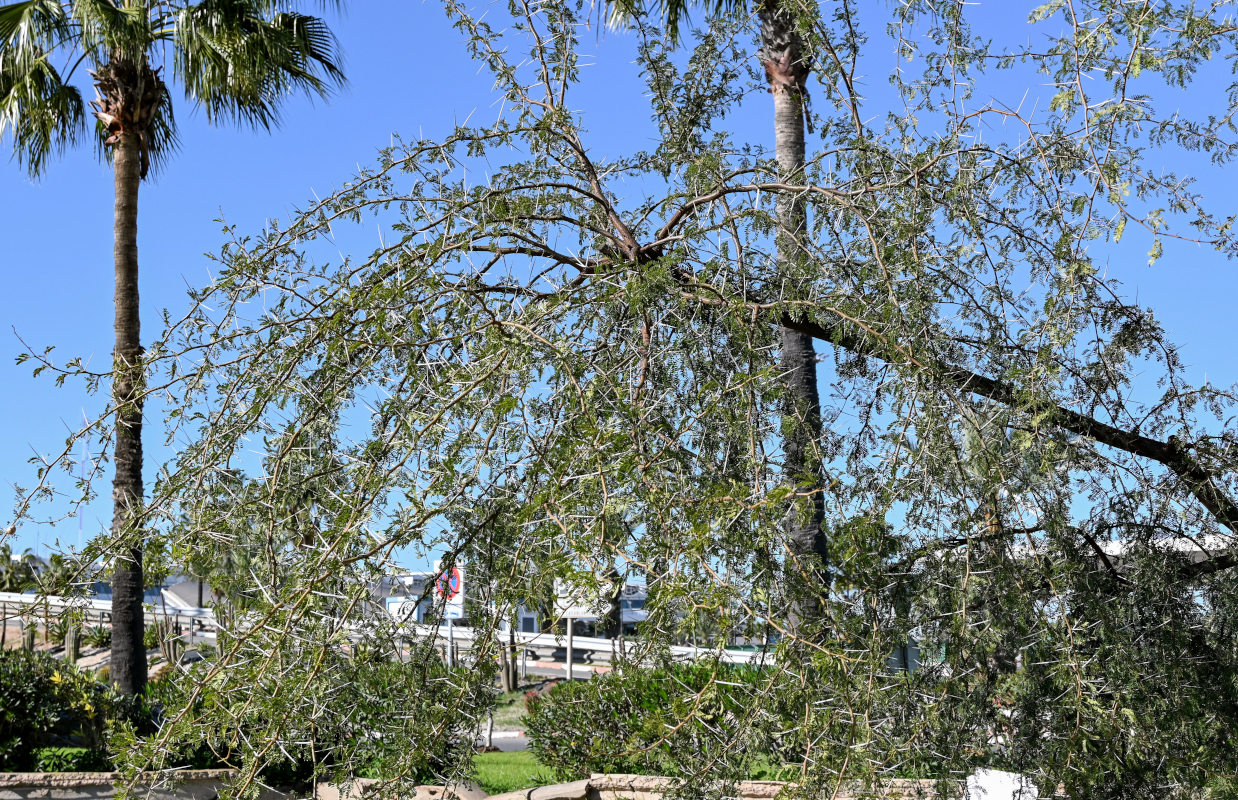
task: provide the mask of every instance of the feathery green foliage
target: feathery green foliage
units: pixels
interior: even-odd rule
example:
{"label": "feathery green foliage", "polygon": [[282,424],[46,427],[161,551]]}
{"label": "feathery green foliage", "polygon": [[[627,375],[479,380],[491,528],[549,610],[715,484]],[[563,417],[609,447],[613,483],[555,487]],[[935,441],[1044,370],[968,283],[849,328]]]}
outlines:
{"label": "feathery green foliage", "polygon": [[[1191,384],[1158,321],[1098,267],[1139,227],[1153,253],[1169,257],[1175,235],[1235,254],[1231,219],[1161,167],[1166,152],[1231,162],[1233,101],[1219,91],[1196,120],[1144,94],[1217,77],[1212,64],[1238,44],[1224,8],[1165,2],[1153,8],[1095,0],[1046,6],[1022,30],[971,29],[967,4],[918,0],[897,5],[830,3],[804,25],[816,75],[815,140],[802,181],[786,182],[767,149],[736,138],[728,123],[752,87],[753,21],[737,13],[692,32],[692,55],[679,58],[646,20],[634,19],[651,118],[651,144],[603,159],[586,146],[586,113],[576,111],[583,3],[512,4],[479,17],[453,1],[446,8],[504,101],[498,120],[435,140],[398,141],[350,183],[258,234],[230,230],[216,277],[149,353],[149,382],[177,398],[168,433],[187,444],[163,470],[148,513],[185,560],[249,532],[269,563],[236,576],[233,591],[253,602],[221,632],[216,661],[190,690],[215,701],[168,714],[160,735],[133,748],[129,773],[204,729],[237,747],[250,778],[288,742],[311,749],[355,735],[349,711],[364,708],[368,734],[394,754],[387,777],[430,769],[449,782],[468,776],[469,755],[445,749],[452,730],[485,719],[502,636],[495,623],[552,592],[556,578],[580,582],[615,569],[648,585],[647,620],[621,660],[658,665],[747,642],[761,662],[761,701],[693,717],[720,690],[717,680],[675,700],[685,729],[710,724],[709,759],[689,747],[667,747],[684,796],[717,796],[744,770],[751,740],[773,740],[795,780],[786,797],[826,797],[841,787],[930,774],[948,787],[978,767],[1018,769],[1047,793],[1063,784],[1071,797],[1205,797],[1238,771],[1238,588],[1235,584],[1238,446],[1232,389]],[[776,325],[797,326],[826,348],[827,428],[819,438],[834,582],[813,582],[788,542]],[[371,587],[401,558],[484,559],[486,601],[468,612],[477,637],[465,671],[438,673],[438,628],[402,629],[372,601]],[[407,702],[386,718],[349,688],[367,660],[400,661]],[[778,262],[776,198],[801,195],[810,224],[793,270]],[[811,592],[825,612],[805,630],[789,628],[786,613]],[[685,622],[711,618],[708,648],[677,650]],[[890,96],[864,97],[853,77],[891,74]],[[362,753],[340,745],[330,775],[359,774]],[[253,486],[221,504],[218,486],[241,469]],[[925,655],[912,673],[890,656],[911,642]],[[1053,96],[1012,112],[1048,76]],[[352,238],[378,220],[384,236],[376,247]]]}

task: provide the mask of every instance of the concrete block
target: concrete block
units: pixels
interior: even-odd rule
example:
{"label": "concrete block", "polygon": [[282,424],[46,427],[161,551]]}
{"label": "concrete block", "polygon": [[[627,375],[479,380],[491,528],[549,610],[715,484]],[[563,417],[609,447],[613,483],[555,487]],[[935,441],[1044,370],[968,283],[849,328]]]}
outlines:
{"label": "concrete block", "polygon": [[465,783],[451,786],[446,788],[446,796],[455,800],[486,800],[489,796],[481,787],[471,781]]}
{"label": "concrete block", "polygon": [[490,796],[489,800],[589,800],[599,795],[590,792],[590,780],[583,780],[570,783],[524,789],[498,795]]}
{"label": "concrete block", "polygon": [[1029,779],[1018,773],[987,769],[979,769],[965,781],[964,800],[1038,800],[1038,789]]}
{"label": "concrete block", "polygon": [[[323,783],[316,785],[315,800],[381,800],[389,794],[384,789],[384,784],[381,780],[360,778],[343,785]],[[406,800],[486,800],[487,794],[474,784],[450,788],[430,785],[418,785],[414,787],[411,798],[405,793]],[[389,795],[392,800],[400,793],[392,790]]]}

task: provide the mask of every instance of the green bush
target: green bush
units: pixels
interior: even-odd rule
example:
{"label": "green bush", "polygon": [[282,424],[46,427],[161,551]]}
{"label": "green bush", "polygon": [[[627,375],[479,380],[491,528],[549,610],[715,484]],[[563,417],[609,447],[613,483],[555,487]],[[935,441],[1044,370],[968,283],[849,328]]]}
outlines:
{"label": "green bush", "polygon": [[[338,696],[344,713],[322,732],[322,746],[329,761],[336,765],[348,765],[353,775],[333,774],[336,779],[353,776],[386,779],[400,778],[421,783],[437,783],[438,777],[471,760],[474,753],[476,723],[467,715],[456,715],[453,709],[473,707],[475,718],[491,698],[481,696],[485,690],[472,687],[459,668],[449,669],[436,659],[419,663],[398,663],[381,654],[372,658],[359,657],[349,665],[349,688]],[[407,708],[414,702],[419,711],[403,720],[392,714],[392,708]]]}
{"label": "green bush", "polygon": [[46,628],[46,637],[48,641],[59,645],[64,643],[70,624],[70,620],[65,617],[61,617],[48,624]]}
{"label": "green bush", "polygon": [[111,629],[101,625],[90,627],[84,634],[83,641],[88,645],[92,647],[109,647],[111,643],[112,633]]}
{"label": "green bush", "polygon": [[531,751],[563,781],[583,778],[596,771],[683,776],[690,774],[718,779],[745,779],[759,763],[769,763],[769,747],[734,722],[747,716],[757,701],[758,671],[746,668],[704,663],[663,668],[618,670],[583,682],[566,682],[527,697],[529,713],[525,720]]}
{"label": "green bush", "polygon": [[81,772],[110,771],[112,766],[105,752],[95,749],[80,747],[47,747],[35,749],[34,754],[35,772]]}
{"label": "green bush", "polygon": [[102,751],[106,723],[117,714],[117,697],[109,688],[98,683],[90,676],[43,653],[20,651],[0,652],[0,771],[29,771],[37,767],[36,751],[42,748],[69,744]]}
{"label": "green bush", "polygon": [[[454,675],[439,663],[413,664],[390,661],[385,654],[371,659],[358,654],[353,658],[342,657],[337,666],[348,676],[344,688],[332,698],[331,710],[313,718],[304,715],[305,705],[294,693],[279,694],[278,677],[270,687],[230,687],[205,661],[172,671],[147,684],[147,698],[157,717],[162,715],[165,759],[154,768],[204,768],[224,766],[244,771],[253,769],[264,784],[301,792],[311,791],[315,780],[343,781],[355,778],[401,779],[419,783],[435,783],[440,775],[469,760],[474,751],[475,717],[453,713],[461,702],[478,702],[477,698],[459,698],[456,693],[471,686],[457,671]],[[267,691],[278,695],[279,708],[249,711],[254,705],[244,701],[244,692]],[[284,743],[278,752],[253,752],[247,742],[271,736]],[[222,710],[234,715],[231,728],[204,727],[199,720],[219,715]],[[188,714],[162,714],[162,709],[179,710],[188,708]],[[414,703],[419,713],[406,712]]]}
{"label": "green bush", "polygon": [[146,626],[144,632],[143,641],[144,647],[148,650],[159,648],[161,640],[160,631],[156,625],[151,624]]}

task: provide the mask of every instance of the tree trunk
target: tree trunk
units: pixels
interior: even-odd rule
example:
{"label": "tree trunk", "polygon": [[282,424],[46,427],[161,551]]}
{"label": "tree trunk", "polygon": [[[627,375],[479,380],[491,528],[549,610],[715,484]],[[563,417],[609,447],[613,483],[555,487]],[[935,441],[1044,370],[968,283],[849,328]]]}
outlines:
{"label": "tree trunk", "polygon": [[115,199],[114,232],[115,303],[115,334],[113,400],[116,406],[115,465],[112,532],[115,541],[123,543],[114,561],[112,612],[113,637],[110,676],[114,685],[122,694],[141,694],[146,684],[147,662],[144,644],[143,591],[144,587],[141,540],[135,529],[140,523],[143,493],[141,428],[142,417],[137,239],[137,208],[142,169],[139,137],[132,132],[119,133],[113,148]]}
{"label": "tree trunk", "polygon": [[516,629],[513,625],[509,630],[508,645],[508,653],[507,664],[509,672],[509,676],[508,680],[514,692],[519,689],[518,655],[518,651],[516,641]]}
{"label": "tree trunk", "polygon": [[[795,590],[788,621],[794,631],[802,621],[819,616],[818,607],[827,583],[827,545],[824,527],[823,471],[819,448],[822,426],[814,346],[810,335],[781,327],[781,370],[786,390],[782,420],[785,477],[800,497],[790,506],[785,525],[792,552],[788,567]],[[806,81],[808,73],[792,13],[773,2],[760,9],[762,47],[760,56],[773,94],[776,156],[782,181],[801,184],[805,163]],[[784,193],[777,198],[777,255],[783,295],[797,296],[804,265],[804,240],[807,235],[807,213],[802,197]]]}
{"label": "tree trunk", "polygon": [[511,679],[510,658],[510,653],[505,643],[499,643],[500,686],[502,693],[508,693],[514,691],[515,686]]}
{"label": "tree trunk", "polygon": [[607,598],[607,607],[606,612],[602,620],[602,637],[614,640],[618,638],[622,631],[622,602],[623,582],[622,577],[616,568],[612,567],[607,570],[605,577],[613,588]]}

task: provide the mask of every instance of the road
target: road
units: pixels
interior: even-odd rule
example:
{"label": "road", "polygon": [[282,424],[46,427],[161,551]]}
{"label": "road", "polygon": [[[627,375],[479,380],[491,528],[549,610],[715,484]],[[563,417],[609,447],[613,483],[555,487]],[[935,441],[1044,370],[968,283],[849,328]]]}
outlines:
{"label": "road", "polygon": [[[493,739],[493,745],[503,752],[514,752],[523,751],[528,749],[528,739],[524,736],[502,736],[497,730]],[[479,740],[478,744],[479,748],[485,742]]]}

